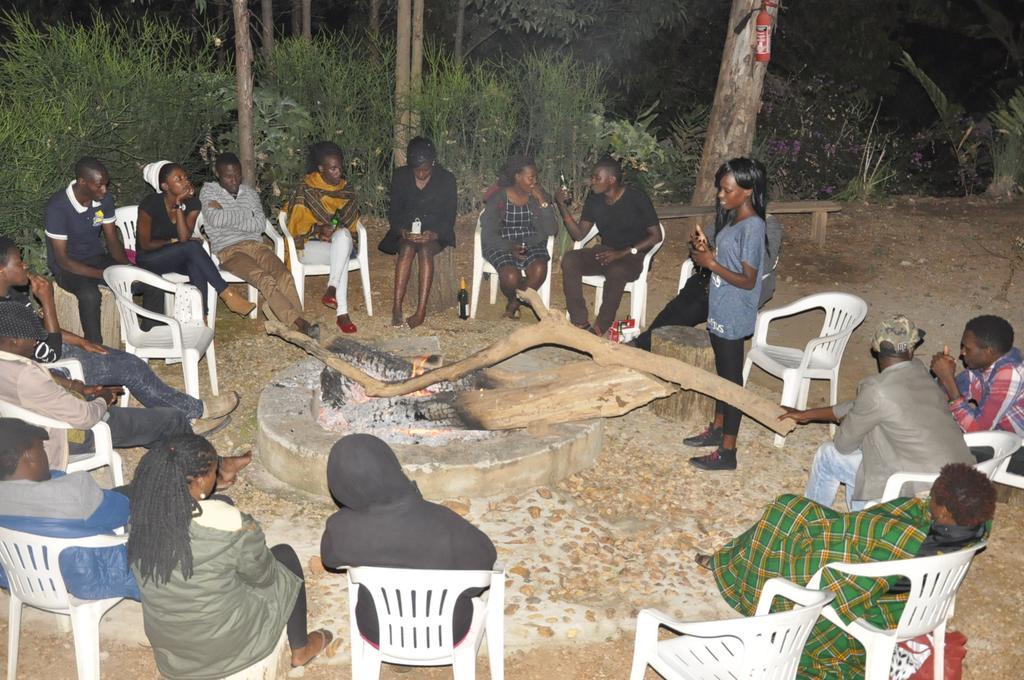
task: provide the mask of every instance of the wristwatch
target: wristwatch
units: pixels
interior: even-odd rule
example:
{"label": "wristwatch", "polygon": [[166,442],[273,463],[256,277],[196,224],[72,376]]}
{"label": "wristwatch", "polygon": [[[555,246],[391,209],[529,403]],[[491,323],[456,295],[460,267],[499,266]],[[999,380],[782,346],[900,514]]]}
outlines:
{"label": "wristwatch", "polygon": [[636,247],[633,247],[629,249],[629,253],[632,255],[637,255],[639,251],[638,250]]}

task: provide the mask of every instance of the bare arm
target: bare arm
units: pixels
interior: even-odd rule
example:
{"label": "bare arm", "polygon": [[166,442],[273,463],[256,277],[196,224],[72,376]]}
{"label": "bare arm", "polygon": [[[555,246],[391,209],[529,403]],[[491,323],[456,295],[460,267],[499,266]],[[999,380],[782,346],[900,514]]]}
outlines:
{"label": "bare arm", "polygon": [[102,279],[102,270],[88,265],[72,258],[68,254],[67,247],[68,243],[67,240],[49,238],[48,241],[52,246],[56,262],[59,268],[64,271],[86,277],[96,279]]}
{"label": "bare arm", "polygon": [[109,253],[114,260],[120,264],[130,264],[119,236],[115,222],[109,222],[102,225],[103,236]]}

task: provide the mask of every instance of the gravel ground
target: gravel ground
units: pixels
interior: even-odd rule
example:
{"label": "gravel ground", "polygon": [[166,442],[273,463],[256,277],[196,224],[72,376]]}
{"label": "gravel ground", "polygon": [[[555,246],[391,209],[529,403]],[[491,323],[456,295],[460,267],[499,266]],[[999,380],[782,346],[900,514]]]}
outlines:
{"label": "gravel ground", "polygon": [[[509,678],[622,678],[627,674],[632,652],[632,622],[639,607],[654,606],[687,620],[730,616],[711,579],[692,564],[693,552],[711,550],[751,524],[766,503],[782,492],[801,492],[815,446],[830,435],[822,425],[797,429],[778,450],[768,430],[746,419],[740,434],[740,468],[734,473],[702,473],[688,466],[678,440],[698,424],[673,422],[642,409],[605,423],[605,446],[598,464],[551,487],[484,498],[446,499],[493,537],[509,576],[506,600],[506,671]],[[1005,282],[1005,261],[989,258],[986,266],[966,268],[1020,229],[1016,206],[959,200],[906,200],[887,205],[851,206],[829,220],[829,246],[818,249],[801,235],[809,229],[809,218],[790,218],[774,307],[814,291],[836,288],[862,295],[871,305],[869,317],[848,346],[841,376],[840,397],[853,396],[857,380],[875,369],[865,345],[879,318],[904,310],[929,332],[924,356],[957,342],[964,321],[983,310],[1004,315],[1019,329],[1024,329],[1019,303],[1021,282],[1009,286],[1008,302],[992,299]],[[1018,530],[1024,517],[1023,505],[1015,498],[999,505],[989,549],[978,559],[962,589],[953,626],[969,635],[966,678],[1019,677],[1022,595],[1014,580],[1024,567]],[[304,357],[299,350],[262,334],[259,325],[222,311],[217,325],[221,389],[237,389],[245,398],[231,425],[212,439],[223,455],[246,450],[254,443],[257,395],[278,369]],[[366,318],[356,276],[349,295],[360,338],[370,341],[408,334],[438,337],[450,362],[497,340],[522,322],[499,319],[502,305],[490,306],[483,297],[477,322],[460,322],[453,309],[413,331],[388,328],[392,259],[372,256],[375,317]],[[306,559],[316,553],[320,527],[333,508],[322,500],[280,489],[255,468],[230,492],[241,508],[259,518],[271,541],[288,539]],[[138,609],[118,606],[103,627],[104,678],[153,677],[156,671],[140,632]],[[23,631],[18,677],[74,677],[70,638],[30,618]],[[344,631],[347,617],[341,577],[320,573],[309,577],[310,619]],[[672,294],[682,256],[681,239],[668,223],[670,238],[652,275],[649,308],[651,317]],[[346,674],[347,641],[334,657],[295,674],[318,679]],[[812,319],[780,324],[779,338],[797,345],[814,332]],[[754,371],[751,388],[769,398],[778,398],[779,383]],[[318,302],[323,279],[310,279],[307,297],[311,310],[329,320]],[[450,669],[417,670],[401,677],[450,678]],[[180,368],[159,366],[156,370],[171,383],[181,384]],[[459,271],[470,272],[469,248],[459,249]],[[470,243],[472,220],[460,222],[461,244]],[[815,386],[811,402],[824,403],[828,392]],[[125,465],[132,469],[141,452],[128,451]],[[556,275],[552,301],[559,306],[562,292]],[[383,232],[380,223],[371,225],[373,243]]]}

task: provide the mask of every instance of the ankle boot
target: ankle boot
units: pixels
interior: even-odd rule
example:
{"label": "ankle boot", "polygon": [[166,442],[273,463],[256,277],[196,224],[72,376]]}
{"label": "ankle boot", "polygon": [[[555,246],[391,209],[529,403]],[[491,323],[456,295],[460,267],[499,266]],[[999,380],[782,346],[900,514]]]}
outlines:
{"label": "ankle boot", "polygon": [[246,316],[255,308],[255,304],[250,302],[235,292],[230,288],[226,288],[219,296],[221,300],[225,303],[229,310],[242,316]]}

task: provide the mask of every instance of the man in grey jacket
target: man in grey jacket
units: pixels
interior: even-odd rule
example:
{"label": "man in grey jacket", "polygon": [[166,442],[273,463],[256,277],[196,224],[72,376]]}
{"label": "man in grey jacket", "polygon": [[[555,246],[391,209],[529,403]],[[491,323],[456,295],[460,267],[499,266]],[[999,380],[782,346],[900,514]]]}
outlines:
{"label": "man in grey jacket", "polygon": [[285,325],[292,326],[315,339],[319,337],[319,325],[308,321],[303,315],[302,305],[298,297],[294,280],[284,264],[262,241],[266,220],[258,194],[254,188],[241,183],[242,175],[240,161],[234,153],[221,153],[215,160],[215,173],[219,182],[206,182],[199,194],[206,233],[212,250],[219,258],[221,267],[255,287],[266,300],[271,312]]}
{"label": "man in grey jacket", "polygon": [[898,315],[883,322],[873,337],[872,348],[877,358],[879,373],[859,382],[857,399],[827,407],[803,410],[788,409],[782,417],[801,423],[816,421],[839,423],[834,441],[822,444],[814,456],[805,497],[831,507],[840,485],[845,485],[848,510],[861,510],[868,500],[880,498],[888,477],[897,472],[937,472],[947,463],[975,463],[965,443],[961,430],[950,414],[945,395],[932,378],[927,367],[913,357],[916,347],[922,342],[924,334],[906,316]]}

